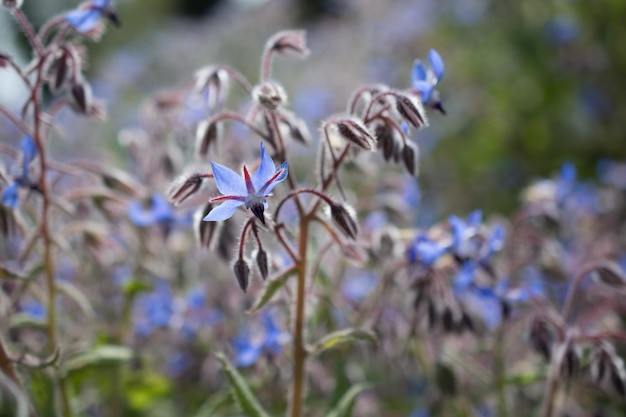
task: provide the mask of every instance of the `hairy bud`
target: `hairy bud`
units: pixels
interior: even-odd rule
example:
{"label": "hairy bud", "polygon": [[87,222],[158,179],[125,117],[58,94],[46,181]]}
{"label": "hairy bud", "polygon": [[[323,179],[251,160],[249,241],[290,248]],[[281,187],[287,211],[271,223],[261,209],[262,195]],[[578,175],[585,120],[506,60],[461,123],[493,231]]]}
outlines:
{"label": "hairy bud", "polygon": [[619,264],[609,261],[601,261],[598,265],[592,272],[591,275],[598,283],[617,289],[626,289],[626,276]]}
{"label": "hairy bud", "polygon": [[219,139],[222,135],[223,129],[222,124],[211,119],[199,123],[196,132],[196,137],[195,150],[196,154],[204,158],[206,158],[208,154],[209,148],[212,144],[216,144]]}
{"label": "hairy bud", "polygon": [[78,80],[71,86],[70,93],[71,104],[73,109],[79,114],[88,115],[92,114],[92,93],[91,86],[87,83],[82,80]]}
{"label": "hairy bud", "polygon": [[412,142],[407,140],[404,145],[402,152],[402,158],[405,166],[407,170],[411,175],[416,176],[418,172],[418,150],[417,145]]}
{"label": "hairy bud", "polygon": [[304,120],[297,117],[293,114],[289,112],[280,112],[283,117],[281,121],[284,127],[286,126],[289,136],[295,140],[305,145],[309,145],[311,142],[311,136],[307,125]]}
{"label": "hairy bud", "polygon": [[310,50],[306,47],[306,33],[302,30],[286,30],[277,33],[268,40],[266,47],[267,49],[275,52],[281,55],[300,59],[304,59],[310,54]]}
{"label": "hairy bud", "polygon": [[197,172],[193,173],[180,175],[180,177],[173,181],[168,190],[167,193],[169,200],[176,206],[181,204],[190,197],[199,191],[203,183],[204,179],[212,176],[212,174],[201,172]]}
{"label": "hairy bud", "polygon": [[259,247],[259,248],[256,255],[256,262],[260,272],[263,279],[264,280],[268,277],[269,271],[269,265],[267,252],[261,247]]}
{"label": "hairy bud", "polygon": [[2,5],[7,8],[12,9],[16,8],[20,8],[23,2],[23,0],[2,0]]}
{"label": "hairy bud", "polygon": [[224,69],[217,66],[210,66],[198,70],[195,74],[196,83],[195,84],[195,91],[199,93],[206,90],[207,100],[207,105],[211,111],[221,105],[228,93],[229,87],[229,81],[228,72]]}
{"label": "hairy bud", "polygon": [[222,226],[224,222],[206,222],[202,220],[213,208],[215,204],[208,202],[205,207],[197,211],[194,216],[195,233],[197,242],[200,247],[212,250],[215,246]]}
{"label": "hairy bud", "polygon": [[581,355],[580,347],[571,341],[567,342],[560,347],[559,352],[561,356],[560,373],[564,378],[569,379],[575,378],[579,373],[580,369]]}
{"label": "hairy bud", "polygon": [[266,109],[272,111],[282,105],[286,104],[288,97],[283,87],[278,83],[271,81],[266,81],[259,85],[255,86],[252,93],[253,99]]}
{"label": "hairy bud", "polygon": [[541,354],[546,360],[550,360],[552,353],[552,346],[554,338],[553,333],[549,327],[545,320],[537,318],[533,322],[530,334],[530,342],[535,351]]}
{"label": "hairy bud", "polygon": [[233,265],[233,270],[238,283],[244,294],[247,290],[249,282],[250,268],[247,263],[243,258],[239,258]]}
{"label": "hairy bud", "polygon": [[[353,117],[337,118],[327,125],[327,131],[329,135],[337,135],[344,140],[358,148],[370,151],[374,150],[376,141],[369,129],[358,119]],[[331,138],[331,143],[335,142]]]}
{"label": "hairy bud", "polygon": [[427,115],[421,102],[417,97],[403,93],[397,92],[394,96],[396,100],[396,109],[401,116],[405,120],[415,128],[418,129],[424,126],[428,126]]}
{"label": "hairy bud", "polygon": [[358,234],[358,226],[354,210],[349,206],[344,204],[334,203],[330,205],[330,212],[331,218],[337,227],[348,237],[355,240]]}

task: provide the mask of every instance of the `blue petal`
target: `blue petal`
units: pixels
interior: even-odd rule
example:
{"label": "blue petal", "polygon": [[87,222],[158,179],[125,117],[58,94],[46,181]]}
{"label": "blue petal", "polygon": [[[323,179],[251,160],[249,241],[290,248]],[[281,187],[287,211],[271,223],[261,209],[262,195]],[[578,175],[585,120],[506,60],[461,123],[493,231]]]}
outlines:
{"label": "blue petal", "polygon": [[145,210],[140,201],[132,201],[129,205],[127,209],[127,213],[129,218],[134,225],[141,227],[146,227],[156,222],[155,216],[152,210]]}
{"label": "blue petal", "polygon": [[478,227],[482,222],[482,211],[477,209],[470,213],[467,218],[467,222],[469,226]]}
{"label": "blue petal", "polygon": [[444,75],[445,70],[445,66],[443,61],[440,55],[434,48],[429,51],[429,60],[433,71],[436,76],[438,83]]}
{"label": "blue petal", "polygon": [[86,33],[93,29],[97,24],[101,16],[101,12],[97,9],[86,9],[82,10],[75,10],[70,12],[65,15],[65,21],[71,25],[77,31],[81,33]]}
{"label": "blue petal", "polygon": [[261,346],[253,343],[248,339],[244,337],[239,337],[232,342],[236,354],[234,362],[235,366],[239,366],[246,367],[251,365],[255,363],[259,357],[261,353]]}
{"label": "blue petal", "polygon": [[223,195],[231,195],[244,197],[248,195],[247,187],[243,178],[231,169],[218,163],[210,162],[211,164],[215,182],[218,189]]}
{"label": "blue petal", "polygon": [[30,135],[26,135],[21,142],[21,148],[25,161],[31,162],[35,158],[37,151],[36,145],[33,139]]}
{"label": "blue petal", "polygon": [[416,81],[417,82],[422,81],[422,82],[427,81],[427,71],[425,67],[420,60],[415,60],[414,62],[412,74],[412,81],[414,85]]}
{"label": "blue petal", "polygon": [[214,208],[210,211],[208,215],[203,218],[203,221],[220,221],[225,220],[229,218],[234,214],[238,207],[245,203],[237,200],[225,200],[222,204]]}
{"label": "blue petal", "polygon": [[413,84],[413,88],[421,94],[422,102],[426,102],[431,98],[433,90],[434,90],[434,86],[431,82],[427,81],[414,81]]}
{"label": "blue petal", "polygon": [[266,349],[275,354],[279,354],[282,349],[282,345],[280,340],[283,333],[274,320],[272,314],[266,314],[263,318],[265,329],[265,337],[262,346]]}
{"label": "blue petal", "polygon": [[260,146],[261,150],[261,162],[258,168],[251,178],[251,181],[254,187],[255,191],[259,191],[271,178],[275,174],[276,170],[274,163],[271,158],[266,152],[262,141]]}
{"label": "blue petal", "polygon": [[274,179],[271,183],[267,184],[267,186],[263,191],[264,194],[267,195],[271,192],[276,185],[284,180],[288,175],[288,164],[286,160],[285,162],[280,165],[276,170],[275,173],[281,171],[282,169],[282,173]]}
{"label": "blue petal", "polygon": [[488,256],[502,249],[504,245],[505,239],[505,228],[501,225],[496,225],[493,230],[491,235],[488,241],[488,246],[489,250],[488,252]]}
{"label": "blue petal", "polygon": [[378,277],[373,273],[364,271],[362,275],[346,280],[341,284],[341,293],[349,302],[358,303],[364,299],[375,290],[378,284]]}
{"label": "blue petal", "polygon": [[106,8],[110,6],[111,0],[92,0],[92,5],[95,7],[102,8]]}
{"label": "blue petal", "polygon": [[10,208],[16,208],[19,202],[18,189],[18,183],[14,182],[3,189],[1,197],[2,204]]}
{"label": "blue petal", "polygon": [[471,285],[473,281],[476,268],[476,264],[473,262],[465,262],[461,267],[457,273],[454,278],[454,286],[455,290],[459,291],[463,291],[467,289]]}
{"label": "blue petal", "polygon": [[174,215],[172,207],[166,199],[161,194],[154,193],[152,196],[152,205],[151,210],[154,217],[154,222],[166,222],[174,220]]}

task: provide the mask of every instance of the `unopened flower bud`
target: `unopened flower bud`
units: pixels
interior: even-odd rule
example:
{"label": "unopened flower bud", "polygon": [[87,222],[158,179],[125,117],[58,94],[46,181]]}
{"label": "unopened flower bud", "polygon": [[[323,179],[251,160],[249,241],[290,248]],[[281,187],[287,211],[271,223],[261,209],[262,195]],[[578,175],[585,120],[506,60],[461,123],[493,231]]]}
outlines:
{"label": "unopened flower bud", "polygon": [[245,294],[247,290],[249,282],[250,268],[247,263],[243,258],[239,258],[234,264],[233,269],[235,276],[240,287]]}
{"label": "unopened flower bud", "polygon": [[270,81],[267,81],[255,87],[252,93],[253,98],[262,106],[266,109],[272,111],[282,105],[286,104],[287,100],[287,95],[283,87],[278,83]]}
{"label": "unopened flower bud", "polygon": [[222,124],[214,121],[215,120],[207,120],[200,123],[199,124],[196,131],[196,143],[195,148],[196,154],[204,158],[206,158],[208,154],[209,148],[212,144],[216,144],[219,139],[222,135],[223,129]]}
{"label": "unopened flower bud", "polygon": [[2,2],[3,6],[10,9],[19,8],[20,8],[23,2],[23,0],[2,0]]}
{"label": "unopened flower bud", "polygon": [[194,217],[195,233],[197,242],[200,247],[212,250],[215,247],[223,222],[206,222],[202,220],[213,208],[215,204],[208,202],[205,207],[195,213]]}
{"label": "unopened flower bud", "polygon": [[336,226],[348,237],[355,241],[358,233],[358,225],[356,220],[356,216],[353,209],[349,206],[344,204],[334,203],[330,205],[330,211],[331,217]]}
{"label": "unopened flower bud", "polygon": [[267,252],[261,247],[259,247],[259,248],[256,255],[256,259],[257,265],[261,274],[261,276],[264,280],[268,277],[269,271],[269,265]]}
{"label": "unopened flower bud", "polygon": [[[361,120],[353,117],[334,119],[327,127],[328,135],[337,135],[344,140],[358,148],[370,151],[375,149],[376,140],[370,131]],[[332,140],[331,136],[331,143],[337,142]]]}
{"label": "unopened flower bud", "polygon": [[580,370],[581,354],[579,346],[572,342],[568,342],[560,347],[563,350],[559,353],[562,355],[560,369],[560,373],[564,378],[569,379],[575,378],[578,374]]}
{"label": "unopened flower bud", "polygon": [[207,104],[210,110],[213,110],[222,104],[228,93],[229,87],[229,81],[228,72],[224,69],[217,66],[210,66],[198,70],[195,74],[196,83],[195,84],[195,91],[199,93],[206,90],[207,100]]}
{"label": "unopened flower bud", "polygon": [[418,129],[424,126],[428,126],[427,115],[421,102],[417,97],[403,93],[397,92],[394,96],[396,100],[396,109],[403,119],[410,123],[414,128]]}
{"label": "unopened flower bud", "polygon": [[597,282],[610,287],[618,289],[626,289],[626,277],[620,265],[614,262],[608,261],[603,261],[598,263],[597,267],[592,271],[591,275]]}
{"label": "unopened flower bud", "polygon": [[72,106],[76,112],[85,115],[91,114],[92,100],[92,91],[90,85],[82,80],[79,80],[73,84],[70,90],[70,95]]}
{"label": "unopened flower bud", "polygon": [[170,201],[176,206],[181,204],[190,197],[199,191],[203,183],[204,179],[212,176],[212,174],[201,172],[193,172],[191,173],[185,173],[173,181],[168,190],[167,194]]}
{"label": "unopened flower bud", "polygon": [[286,30],[277,33],[268,40],[266,47],[268,49],[285,56],[289,56],[301,59],[305,58],[310,54],[310,50],[306,46],[306,33],[302,30]]}
{"label": "unopened flower bud", "polygon": [[533,348],[547,360],[550,360],[552,353],[552,345],[554,338],[553,334],[545,320],[541,319],[534,319],[530,333],[530,341]]}
{"label": "unopened flower bud", "polygon": [[416,145],[412,142],[407,140],[404,145],[402,152],[402,158],[405,166],[407,170],[411,175],[416,176],[418,172],[418,149]]}

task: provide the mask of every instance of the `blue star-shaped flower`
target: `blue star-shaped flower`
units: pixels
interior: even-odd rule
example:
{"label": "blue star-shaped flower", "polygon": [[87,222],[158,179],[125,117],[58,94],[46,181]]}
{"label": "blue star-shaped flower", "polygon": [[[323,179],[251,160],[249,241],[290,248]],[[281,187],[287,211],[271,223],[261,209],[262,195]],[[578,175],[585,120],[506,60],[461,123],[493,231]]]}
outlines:
{"label": "blue star-shaped flower", "polygon": [[267,154],[263,143],[261,143],[261,162],[256,172],[251,177],[245,165],[243,169],[243,178],[229,168],[211,161],[213,173],[217,188],[223,195],[209,200],[213,202],[223,202],[219,206],[211,210],[203,221],[218,221],[225,220],[231,217],[239,206],[243,205],[265,224],[264,211],[267,207],[266,199],[276,185],[285,179],[288,174],[287,162],[282,163],[277,169],[271,158]]}
{"label": "blue star-shaped flower", "polygon": [[430,70],[427,70],[421,60],[416,60],[414,63],[412,75],[412,80],[413,88],[421,94],[423,103],[429,101],[436,85],[440,82],[445,72],[445,65],[437,50],[431,49],[428,56],[430,64]]}
{"label": "blue star-shaped flower", "polygon": [[22,153],[22,164],[20,176],[15,178],[13,182],[3,189],[0,196],[0,200],[4,206],[11,208],[16,208],[19,203],[19,198],[18,191],[20,186],[27,188],[31,185],[28,176],[29,167],[31,162],[33,161],[37,154],[36,144],[31,136],[27,135],[22,139],[20,146]]}
{"label": "blue star-shaped flower", "polygon": [[111,6],[112,0],[92,0],[91,2],[87,3],[85,7],[68,12],[65,16],[65,21],[78,32],[82,33],[86,33],[95,28],[101,18],[104,17],[112,21],[115,25],[119,26],[119,22],[116,14]]}

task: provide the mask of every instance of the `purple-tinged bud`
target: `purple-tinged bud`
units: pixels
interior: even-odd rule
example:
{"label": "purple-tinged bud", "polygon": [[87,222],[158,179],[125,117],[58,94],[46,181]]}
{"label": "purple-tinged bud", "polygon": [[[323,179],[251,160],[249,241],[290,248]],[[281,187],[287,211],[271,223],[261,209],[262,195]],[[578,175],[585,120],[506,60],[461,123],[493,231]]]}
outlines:
{"label": "purple-tinged bud", "polygon": [[267,81],[254,87],[252,94],[254,100],[266,109],[272,111],[276,109],[280,106],[286,104],[288,99],[287,95],[283,87],[278,83],[271,81]]}
{"label": "purple-tinged bud", "polygon": [[207,104],[210,110],[213,110],[222,104],[228,94],[229,86],[229,79],[228,72],[224,69],[217,66],[210,66],[198,70],[195,74],[196,83],[195,84],[195,91],[199,93],[206,89],[207,100]]}
{"label": "purple-tinged bud", "polygon": [[358,234],[358,226],[354,209],[346,204],[334,203],[330,205],[330,212],[331,218],[336,226],[348,237],[355,240]]}
{"label": "purple-tinged bud", "polygon": [[601,384],[611,367],[612,358],[616,356],[613,345],[606,341],[602,341],[602,343],[595,346],[590,359],[590,375],[595,384]]}
{"label": "purple-tinged bud", "polygon": [[[376,141],[373,135],[361,120],[353,117],[335,118],[331,123],[327,125],[329,135],[337,135],[344,140],[360,149],[371,151],[375,149]],[[337,142],[332,140],[334,138],[331,138],[331,143]]]}
{"label": "purple-tinged bud", "polygon": [[90,115],[92,112],[92,93],[91,86],[87,83],[82,80],[79,80],[73,84],[70,90],[70,96],[72,108],[78,113],[85,115]]}
{"label": "purple-tinged bud", "polygon": [[428,126],[428,122],[425,110],[421,102],[417,97],[403,93],[397,92],[394,96],[396,100],[396,109],[401,116],[405,120],[415,128],[418,129],[425,126]]}
{"label": "purple-tinged bud", "polygon": [[571,341],[567,342],[560,347],[561,362],[560,367],[560,373],[562,377],[568,379],[572,379],[578,376],[580,370],[581,354],[580,347]]}
{"label": "purple-tinged bud", "polygon": [[591,273],[592,278],[599,283],[617,289],[626,289],[626,276],[619,264],[609,261],[601,261]]}
{"label": "purple-tinged bud", "polygon": [[392,158],[398,153],[399,145],[401,141],[397,136],[396,131],[386,124],[376,126],[375,134],[377,141],[377,147],[382,150],[383,157],[387,162]]}
{"label": "purple-tinged bud", "polygon": [[142,193],[142,187],[129,175],[123,171],[115,169],[109,169],[101,173],[103,184],[108,188],[131,196],[137,199]]}
{"label": "purple-tinged bud", "polygon": [[184,174],[177,178],[170,186],[167,192],[169,200],[176,206],[181,204],[190,197],[199,191],[205,178],[209,178],[212,174],[201,172],[196,172],[188,174]]}
{"label": "purple-tinged bud", "polygon": [[307,58],[310,52],[306,45],[306,32],[302,30],[287,30],[276,33],[267,41],[266,49],[273,51],[281,55],[301,59]]}
{"label": "purple-tinged bud", "polygon": [[530,340],[532,347],[548,361],[549,361],[552,355],[552,345],[554,340],[554,336],[545,320],[538,318],[533,321],[530,333]]}
{"label": "purple-tinged bud", "polygon": [[223,128],[222,124],[211,119],[200,122],[196,131],[195,153],[205,159],[208,155],[209,147],[213,144],[217,144],[218,140],[222,136]]}
{"label": "purple-tinged bud", "polygon": [[267,279],[269,272],[269,264],[267,252],[260,246],[256,254],[256,262],[260,272],[263,280]]}
{"label": "purple-tinged bud", "polygon": [[307,125],[305,121],[297,117],[291,113],[281,112],[281,114],[283,117],[281,121],[284,126],[286,126],[288,135],[295,140],[305,145],[310,145],[311,141],[311,136]]}
{"label": "purple-tinged bud", "polygon": [[416,176],[418,172],[418,150],[417,145],[410,141],[406,141],[404,145],[402,152],[402,158],[405,166],[407,170],[411,175]]}
{"label": "purple-tinged bud", "polygon": [[9,9],[20,8],[23,2],[23,0],[2,0],[2,2],[3,6]]}
{"label": "purple-tinged bud", "polygon": [[215,246],[222,226],[224,222],[206,222],[202,220],[214,208],[214,204],[209,202],[205,207],[195,213],[194,217],[195,231],[197,242],[200,247],[212,250]]}
{"label": "purple-tinged bud", "polygon": [[247,290],[249,282],[250,268],[247,263],[243,258],[239,258],[233,265],[233,270],[238,283],[244,294]]}

